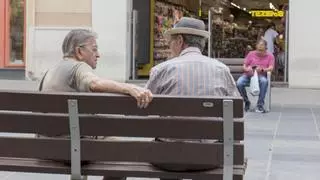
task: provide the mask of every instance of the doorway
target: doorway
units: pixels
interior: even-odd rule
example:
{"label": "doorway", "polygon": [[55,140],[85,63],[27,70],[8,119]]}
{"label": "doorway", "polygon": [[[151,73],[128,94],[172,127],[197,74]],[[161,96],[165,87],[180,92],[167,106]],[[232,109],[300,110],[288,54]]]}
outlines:
{"label": "doorway", "polygon": [[[268,52],[274,54],[275,60],[275,68],[272,79],[275,82],[288,82],[288,46],[289,40],[288,36],[289,28],[289,0],[274,0],[270,1],[254,0],[231,0],[227,5],[222,3],[218,4],[214,7],[210,7],[210,11],[212,12],[212,43],[212,57],[219,58],[245,58],[249,51],[255,50],[255,45],[258,39],[264,38],[268,42],[269,46]],[[272,30],[272,38],[270,33]],[[275,27],[269,28],[274,25]]]}
{"label": "doorway", "polygon": [[0,3],[0,14],[1,12],[0,21],[0,38],[1,42],[0,49],[0,68],[10,69],[13,68],[18,69],[16,68],[23,69],[25,66],[25,33],[26,35],[25,26],[25,13],[26,15],[25,9],[26,5],[25,4],[25,0],[2,0]]}

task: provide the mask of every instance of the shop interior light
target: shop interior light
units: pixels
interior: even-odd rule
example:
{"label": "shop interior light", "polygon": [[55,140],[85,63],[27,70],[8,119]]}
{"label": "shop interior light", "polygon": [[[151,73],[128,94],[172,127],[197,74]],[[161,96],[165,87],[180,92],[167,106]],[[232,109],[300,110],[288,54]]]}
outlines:
{"label": "shop interior light", "polygon": [[277,11],[277,8],[273,5],[274,4],[270,2],[269,4],[269,8],[273,10]]}
{"label": "shop interior light", "polygon": [[240,9],[242,8],[238,5],[232,2],[231,1],[231,5]]}

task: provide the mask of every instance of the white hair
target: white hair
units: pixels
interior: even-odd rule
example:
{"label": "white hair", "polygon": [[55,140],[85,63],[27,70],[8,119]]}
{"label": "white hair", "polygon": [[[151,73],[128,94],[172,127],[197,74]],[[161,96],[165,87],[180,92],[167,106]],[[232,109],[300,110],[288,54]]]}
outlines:
{"label": "white hair", "polygon": [[76,53],[76,48],[81,46],[85,44],[88,39],[93,38],[97,38],[97,35],[93,32],[89,30],[83,29],[76,29],[71,31],[66,35],[66,36],[63,42],[62,48],[63,56],[66,57],[74,57]]}

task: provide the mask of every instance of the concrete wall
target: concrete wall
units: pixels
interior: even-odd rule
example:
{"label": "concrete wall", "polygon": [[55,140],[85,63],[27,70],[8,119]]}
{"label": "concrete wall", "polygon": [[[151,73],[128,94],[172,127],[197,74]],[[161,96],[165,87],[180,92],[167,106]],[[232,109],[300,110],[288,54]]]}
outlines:
{"label": "concrete wall", "polygon": [[26,19],[27,21],[26,58],[26,79],[37,79],[41,77],[46,70],[62,59],[61,45],[65,36],[71,29],[78,28],[82,28],[91,29],[92,25],[92,1],[90,0],[27,0],[27,15]]}
{"label": "concrete wall", "polygon": [[101,76],[111,79],[123,82],[128,78],[129,68],[129,62],[127,61],[128,57],[127,51],[129,42],[128,37],[128,15],[130,4],[130,0],[115,0],[110,3],[112,1],[106,0],[92,0],[92,27],[94,32],[98,33],[99,38],[98,39],[99,48],[101,55],[100,60],[98,64],[97,73]]}
{"label": "concrete wall", "polygon": [[320,63],[319,42],[320,38],[319,33],[320,24],[318,19],[319,15],[319,11],[320,1],[318,0],[290,0],[290,20],[289,25],[290,31],[289,42],[289,86],[295,88],[320,88]]}
{"label": "concrete wall", "polygon": [[126,60],[130,58],[126,50],[129,48],[128,31],[128,15],[131,0],[119,0],[115,1],[103,0],[27,0],[27,49],[26,77],[29,79],[38,79],[44,74],[46,70],[62,59],[61,46],[64,37],[71,29],[78,28],[82,28],[91,29],[98,34],[98,44],[101,57],[98,63],[97,74],[103,77],[123,82],[128,79],[129,69],[129,62]]}

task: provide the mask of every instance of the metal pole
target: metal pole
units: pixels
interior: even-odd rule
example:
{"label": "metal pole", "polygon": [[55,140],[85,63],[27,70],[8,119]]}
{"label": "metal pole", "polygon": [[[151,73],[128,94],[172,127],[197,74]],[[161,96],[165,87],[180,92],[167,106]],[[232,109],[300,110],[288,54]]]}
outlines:
{"label": "metal pole", "polygon": [[288,82],[288,69],[289,53],[289,12],[287,9],[286,14],[286,20],[285,25],[286,23],[285,27],[286,25],[285,29],[286,27],[285,36],[285,60],[284,77],[284,82]]}
{"label": "metal pole", "polygon": [[199,0],[199,12],[198,13],[199,17],[202,17],[202,0]]}
{"label": "metal pole", "polygon": [[127,6],[128,11],[127,16],[128,21],[127,34],[127,56],[126,63],[127,61],[126,70],[126,80],[130,80],[131,73],[131,69],[132,53],[133,38],[132,35],[132,28],[133,22],[132,24],[133,16],[133,11],[132,13],[133,7],[132,0],[129,0],[128,3],[128,8]]}
{"label": "metal pole", "polygon": [[224,147],[224,159],[223,176],[223,180],[232,180],[233,178],[233,169],[234,161],[234,146],[233,148],[234,142],[234,124],[233,120],[234,116],[233,111],[234,110],[233,105],[233,101],[231,100],[224,100],[223,103],[223,121],[224,143],[223,141]]}
{"label": "metal pole", "polygon": [[212,55],[212,34],[211,36],[212,28],[212,19],[211,10],[209,10],[208,15],[208,30],[210,34],[208,42],[208,55],[211,59]]}
{"label": "metal pole", "polygon": [[80,132],[79,118],[78,109],[78,104],[77,100],[68,100],[69,123],[70,134],[71,138],[71,179],[74,180],[81,180],[81,152],[80,147],[81,149]]}
{"label": "metal pole", "polygon": [[138,12],[137,10],[133,10],[133,17],[132,21],[133,25],[132,32],[133,30],[132,40],[133,44],[132,42],[132,80],[136,80],[136,58],[135,60],[136,56],[136,49],[137,37],[136,39],[137,33],[137,26],[138,16]]}

